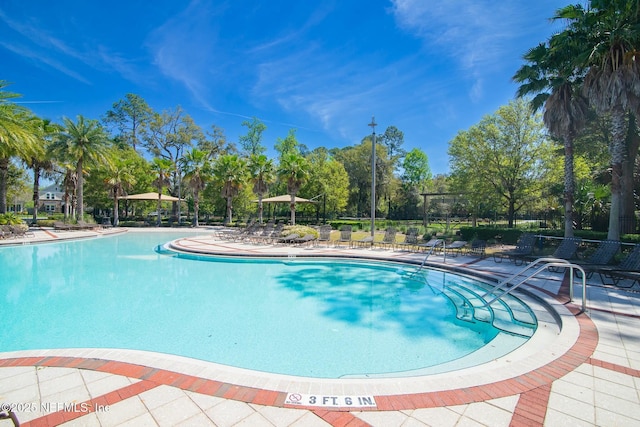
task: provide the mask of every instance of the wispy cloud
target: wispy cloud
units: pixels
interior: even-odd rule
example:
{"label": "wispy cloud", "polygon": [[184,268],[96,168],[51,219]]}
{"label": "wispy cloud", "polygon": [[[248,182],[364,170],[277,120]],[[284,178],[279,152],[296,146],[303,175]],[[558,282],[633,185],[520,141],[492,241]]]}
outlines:
{"label": "wispy cloud", "polygon": [[0,46],[7,50],[12,52],[24,58],[29,58],[35,63],[41,66],[46,66],[54,69],[76,80],[88,85],[92,83],[79,73],[69,68],[61,62],[53,57],[42,53],[39,49],[37,51],[17,43],[8,43],[4,41],[0,41]]}
{"label": "wispy cloud", "polygon": [[20,21],[10,18],[0,8],[0,19],[19,36],[10,42],[5,40],[0,42],[0,46],[23,57],[28,58],[42,66],[50,67],[76,80],[88,85],[93,83],[76,69],[79,64],[96,69],[114,70],[126,79],[139,83],[143,81],[130,62],[121,55],[112,52],[99,44],[91,44],[90,48],[77,48],[54,36],[42,28],[37,23],[26,20]]}
{"label": "wispy cloud", "polygon": [[469,98],[474,102],[480,100],[484,95],[485,82],[495,72],[521,54],[517,47],[517,40],[532,29],[523,25],[529,9],[536,6],[526,5],[519,2],[497,2],[486,0],[461,0],[453,2],[425,2],[421,0],[393,0],[392,12],[399,27],[405,31],[421,39],[428,48],[449,59],[456,68],[472,82],[469,91]]}
{"label": "wispy cloud", "polygon": [[154,63],[163,75],[184,85],[194,98],[206,108],[212,108],[207,98],[208,86],[213,79],[213,72],[215,65],[219,63],[220,58],[216,58],[216,46],[217,32],[214,18],[218,16],[220,12],[215,9],[210,1],[193,0],[184,10],[157,28],[150,34],[146,43],[152,54]]}

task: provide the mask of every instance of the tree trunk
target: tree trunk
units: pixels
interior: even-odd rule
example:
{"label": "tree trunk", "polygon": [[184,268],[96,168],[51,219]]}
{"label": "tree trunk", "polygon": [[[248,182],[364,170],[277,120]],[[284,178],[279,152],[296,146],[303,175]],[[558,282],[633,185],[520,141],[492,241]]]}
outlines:
{"label": "tree trunk", "polygon": [[194,191],[194,219],[193,223],[194,227],[199,227],[199,193],[196,191]]}
{"label": "tree trunk", "polygon": [[37,221],[38,210],[39,200],[39,184],[40,174],[41,168],[36,166],[34,168],[33,191],[33,198],[34,208],[32,218],[34,226]]}
{"label": "tree trunk", "polygon": [[119,223],[119,200],[117,195],[115,196],[114,197],[114,204],[113,223],[113,227],[117,227]]}
{"label": "tree trunk", "polygon": [[161,200],[162,186],[157,189],[158,191],[157,209],[156,211],[157,217],[156,222],[156,226],[159,227],[161,226]]}
{"label": "tree trunk", "polygon": [[3,214],[7,213],[7,202],[6,204],[7,196],[7,182],[8,176],[9,158],[0,158],[0,214]]}
{"label": "tree trunk", "polygon": [[261,192],[259,193],[258,194],[258,209],[259,223],[262,224],[263,222],[263,201],[262,203],[263,197],[263,193]]}
{"label": "tree trunk", "polygon": [[83,220],[84,209],[83,192],[83,161],[84,160],[80,159],[77,164],[76,172],[77,174],[77,203],[76,220]]}
{"label": "tree trunk", "polygon": [[634,179],[635,161],[640,145],[640,137],[638,133],[636,118],[634,114],[629,114],[629,120],[626,141],[626,148],[625,159],[622,166],[622,174],[621,189],[622,195],[621,204],[621,216],[625,219],[622,225],[622,233],[629,234],[635,233],[636,229],[635,204],[634,191]]}
{"label": "tree trunk", "polygon": [[612,109],[611,125],[612,127],[612,138],[610,148],[612,162],[611,193],[611,204],[609,222],[609,227],[607,239],[612,240],[620,240],[620,219],[622,195],[622,188],[621,184],[622,178],[622,171],[626,148],[625,139],[626,134],[625,123],[625,114],[624,110],[621,106],[617,106]]}
{"label": "tree trunk", "polygon": [[291,221],[291,225],[295,225],[295,217],[296,209],[295,198],[295,194],[291,194],[290,197],[290,205]]}
{"label": "tree trunk", "polygon": [[513,228],[514,226],[515,212],[515,205],[514,198],[510,197],[508,201],[508,228]]}
{"label": "tree trunk", "polygon": [[232,223],[232,197],[227,197],[227,208],[226,221],[226,225],[228,225]]}
{"label": "tree trunk", "polygon": [[564,203],[565,207],[564,230],[564,238],[574,237],[573,226],[573,211],[575,192],[574,165],[574,156],[573,139],[571,135],[565,135],[564,140],[564,149],[565,153],[564,166]]}

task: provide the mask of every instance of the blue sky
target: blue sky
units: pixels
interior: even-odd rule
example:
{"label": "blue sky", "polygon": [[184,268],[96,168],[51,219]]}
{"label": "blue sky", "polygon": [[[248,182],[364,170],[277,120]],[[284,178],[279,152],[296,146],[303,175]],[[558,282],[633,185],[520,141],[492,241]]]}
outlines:
{"label": "blue sky", "polygon": [[223,129],[231,142],[247,131],[241,122],[256,116],[268,126],[262,142],[271,150],[277,138],[285,138],[290,128],[296,128],[298,140],[310,147],[343,147],[359,143],[372,130],[368,125],[375,114],[378,135],[392,124],[404,132],[406,150],[418,147],[428,154],[433,174],[448,173],[447,143],[458,133],[513,99],[517,86],[510,81],[526,50],[547,39],[561,25],[548,21],[555,11],[570,2],[555,0],[453,0],[447,1],[409,0],[274,0],[112,1],[60,0],[3,0],[0,4],[0,79],[14,83],[7,89],[23,95],[20,101],[40,116],[59,122],[63,116],[74,118],[79,114],[98,119],[128,92],[142,96],[156,112],[181,106],[204,130],[215,124]]}

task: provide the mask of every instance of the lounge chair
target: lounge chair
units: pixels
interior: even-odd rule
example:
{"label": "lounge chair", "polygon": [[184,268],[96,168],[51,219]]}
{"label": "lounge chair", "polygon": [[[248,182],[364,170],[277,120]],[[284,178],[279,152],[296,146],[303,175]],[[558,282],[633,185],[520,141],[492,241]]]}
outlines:
{"label": "lounge chair", "polygon": [[374,242],[374,236],[368,235],[361,239],[352,241],[352,246],[358,246],[362,247],[367,246],[372,246],[372,242]]}
{"label": "lounge chair", "polygon": [[574,258],[580,245],[583,239],[574,237],[572,238],[564,238],[551,256],[552,258],[556,258],[566,260],[570,260]]}
{"label": "lounge chair", "polygon": [[374,244],[377,244],[385,248],[389,247],[394,248],[396,244],[396,229],[392,227],[388,227],[385,231],[385,234],[382,241],[378,242],[374,242]]}
{"label": "lounge chair", "polygon": [[443,239],[433,238],[428,241],[428,242],[415,245],[419,248],[420,248],[425,251],[429,250],[434,251],[435,251],[436,247],[441,246],[443,243]]}
{"label": "lounge chair", "polygon": [[347,243],[351,248],[352,244],[352,226],[348,225],[343,225],[340,230],[340,237],[338,241],[336,242],[336,246],[338,246],[343,243]]}
{"label": "lounge chair", "polygon": [[58,230],[65,231],[72,230],[72,228],[71,224],[65,223],[61,221],[55,221],[53,225],[54,225],[54,230]]}
{"label": "lounge chair", "polygon": [[274,239],[274,243],[292,243],[296,240],[301,238],[300,234],[295,233],[291,233],[283,237],[277,238]]}
{"label": "lounge chair", "polygon": [[270,221],[263,227],[261,231],[255,234],[247,237],[251,242],[256,244],[261,243],[270,239],[272,234],[275,228],[274,222]]}
{"label": "lounge chair", "polygon": [[5,225],[1,225],[3,226],[0,226],[0,239],[5,239],[14,237],[13,233],[9,226]]}
{"label": "lounge chair", "polygon": [[493,256],[494,262],[499,263],[505,258],[513,260],[516,265],[522,264],[525,258],[532,255],[536,238],[534,234],[530,233],[522,233],[517,241],[515,249],[504,251],[494,252]]}
{"label": "lounge chair", "polygon": [[[609,266],[617,253],[619,252],[621,245],[620,241],[614,240],[602,240],[599,244],[595,251],[589,257],[584,260],[575,262],[582,267],[585,271],[587,279],[588,278],[592,277],[593,273],[599,269]],[[575,270],[576,274],[579,270]]]}
{"label": "lounge chair", "polygon": [[470,255],[477,256],[484,258],[486,255],[486,240],[476,239],[474,240],[473,240],[470,247],[466,252],[466,254]]}
{"label": "lounge chair", "polygon": [[305,244],[310,244],[316,240],[318,238],[313,234],[305,234],[304,236],[294,239],[293,239],[291,243],[296,244],[304,245]]}
{"label": "lounge chair", "polygon": [[35,234],[29,228],[26,224],[22,224],[22,226],[16,225],[8,225],[8,227],[11,233],[13,238],[28,237],[35,237]]}
{"label": "lounge chair", "polygon": [[318,239],[315,240],[315,245],[317,245],[323,242],[327,245],[330,243],[331,239],[331,235],[332,227],[329,225],[322,225],[319,229],[319,235]]}
{"label": "lounge chair", "polygon": [[[618,265],[612,266],[605,266],[601,267],[596,270],[599,274],[603,284],[608,285],[614,285],[620,287],[629,288],[633,286],[636,282],[640,281],[640,244],[636,244],[633,249]],[[622,285],[624,279],[632,280],[631,285]],[[612,283],[607,283],[605,278],[610,279]]]}
{"label": "lounge chair", "polygon": [[[572,238],[563,238],[560,244],[550,257],[564,260],[572,260],[576,255],[578,249],[583,239],[574,237]],[[549,267],[549,271],[559,271],[563,270],[563,267]]]}
{"label": "lounge chair", "polygon": [[463,249],[467,246],[468,241],[459,240],[458,241],[454,241],[447,245],[445,245],[445,253],[454,257],[462,253]]}
{"label": "lounge chair", "polygon": [[413,248],[417,247],[418,243],[418,229],[414,227],[407,229],[407,233],[405,236],[405,240],[402,242],[396,243],[396,247],[401,247],[406,248],[411,251]]}

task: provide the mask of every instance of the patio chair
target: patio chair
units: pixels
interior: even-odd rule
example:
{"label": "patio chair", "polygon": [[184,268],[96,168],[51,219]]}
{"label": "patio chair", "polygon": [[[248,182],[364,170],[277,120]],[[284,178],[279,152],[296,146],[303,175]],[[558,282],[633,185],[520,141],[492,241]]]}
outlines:
{"label": "patio chair", "polygon": [[376,242],[374,242],[374,244],[378,244],[384,248],[390,247],[392,250],[395,246],[396,242],[396,236],[397,232],[395,228],[393,227],[388,227],[385,231],[385,233],[382,241]]}
{"label": "patio chair", "polygon": [[466,254],[474,256],[478,256],[482,258],[486,256],[486,240],[476,239],[474,240],[473,240],[470,247],[466,252]]}
{"label": "patio chair", "polygon": [[35,237],[35,235],[24,223],[23,226],[13,225],[8,225],[8,227],[11,233],[13,238],[28,237]]}
{"label": "patio chair", "polygon": [[302,237],[298,234],[296,233],[292,233],[283,237],[277,238],[274,239],[274,243],[284,243],[282,244],[289,243],[293,243],[296,239],[300,239]]}
{"label": "patio chair", "polygon": [[63,221],[55,221],[53,225],[54,225],[54,230],[58,230],[65,231],[72,230],[72,226],[70,224],[62,222]]}
{"label": "patio chair", "polygon": [[436,238],[431,238],[428,242],[415,245],[419,248],[425,251],[429,250],[431,251],[435,251],[437,247],[442,245],[444,240]]}
{"label": "patio chair", "polygon": [[[605,268],[610,265],[616,254],[619,252],[621,245],[620,241],[614,240],[602,240],[599,244],[595,251],[590,256],[584,260],[575,262],[582,267],[585,271],[587,278],[591,278],[594,272],[601,268]],[[574,271],[578,273],[579,269]]]}
{"label": "patio chair", "polygon": [[346,242],[351,248],[352,242],[352,226],[350,225],[343,225],[340,229],[340,237],[338,241],[336,242],[336,246],[338,246]]}
{"label": "patio chair", "polygon": [[401,247],[406,248],[410,251],[418,245],[418,228],[412,227],[407,230],[407,234],[405,236],[405,240],[402,242],[396,243],[396,247]]}
{"label": "patio chair", "polygon": [[328,246],[331,240],[331,235],[332,227],[329,225],[322,225],[319,229],[319,237],[314,242],[316,246],[323,242]]}
{"label": "patio chair", "polygon": [[516,265],[522,264],[525,258],[533,254],[533,251],[536,238],[534,234],[530,233],[522,233],[517,241],[515,249],[503,251],[494,252],[493,256],[494,262],[499,263],[505,258],[513,260]]}
{"label": "patio chair", "polygon": [[5,225],[1,225],[3,226],[0,226],[0,239],[5,239],[9,238],[14,237],[13,233],[9,226]]}
{"label": "patio chair", "polygon": [[291,243],[296,244],[302,245],[309,244],[309,245],[317,239],[317,237],[313,234],[305,234],[304,236],[296,238],[291,241]]}
{"label": "patio chair", "polygon": [[[635,244],[631,252],[617,265],[600,267],[596,270],[600,277],[603,284],[608,285],[614,285],[619,287],[628,288],[633,287],[635,283],[640,281],[640,244]],[[623,284],[623,279],[628,279],[632,281],[630,285]],[[604,278],[611,279],[611,283],[608,283]]]}
{"label": "patio chair", "polygon": [[361,239],[352,241],[352,246],[358,246],[363,247],[368,246],[372,246],[372,242],[374,242],[374,236],[370,235],[366,236]]}
{"label": "patio chair", "polygon": [[447,245],[445,245],[445,253],[454,257],[462,253],[463,249],[467,246],[468,242],[461,240],[457,240],[459,241],[454,241]]}
{"label": "patio chair", "polygon": [[[566,260],[570,260],[574,258],[580,245],[583,240],[580,238],[574,237],[572,238],[564,238],[551,256],[552,258],[556,258]],[[563,267],[549,267],[549,271],[559,271],[563,270]]]}
{"label": "patio chair", "polygon": [[551,256],[552,258],[556,258],[566,260],[570,260],[574,258],[581,243],[583,239],[576,237],[570,238],[563,238],[560,244]]}
{"label": "patio chair", "polygon": [[275,225],[273,221],[269,221],[260,231],[255,234],[248,237],[251,242],[257,244],[269,240],[275,228]]}

